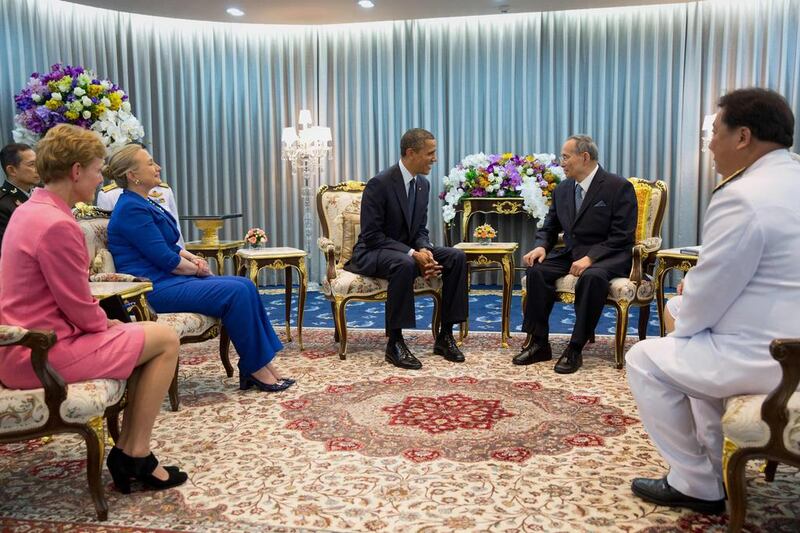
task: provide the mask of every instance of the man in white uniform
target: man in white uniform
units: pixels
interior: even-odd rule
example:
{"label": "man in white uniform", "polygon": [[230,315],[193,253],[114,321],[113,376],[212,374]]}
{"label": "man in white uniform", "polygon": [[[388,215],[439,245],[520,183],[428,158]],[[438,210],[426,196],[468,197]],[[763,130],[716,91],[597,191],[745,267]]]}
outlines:
{"label": "man in white uniform", "polygon": [[800,328],[795,309],[800,299],[800,203],[800,165],[786,149],[793,145],[794,117],[786,101],[776,93],[761,89],[744,89],[731,92],[720,99],[711,144],[717,171],[726,178],[715,190],[707,211],[702,238],[702,247],[697,266],[687,274],[674,331],[668,337],[638,342],[626,355],[629,385],[637,402],[642,423],[671,469],[663,479],[635,478],[631,490],[647,502],[715,514],[725,512],[725,495],[722,480],[722,444],[721,418],[725,399],[735,395],[769,393],[780,381],[781,367],[771,358],[768,347],[773,338],[798,337]]}
{"label": "man in white uniform", "polygon": [[[159,185],[151,189],[148,194],[149,199],[158,204],[172,215],[176,220],[180,237],[178,244],[181,248],[186,247],[180,226],[177,206],[172,189],[167,183],[161,182]],[[112,183],[103,187],[98,193],[96,201],[97,207],[108,211],[112,211],[123,190],[114,183]]]}

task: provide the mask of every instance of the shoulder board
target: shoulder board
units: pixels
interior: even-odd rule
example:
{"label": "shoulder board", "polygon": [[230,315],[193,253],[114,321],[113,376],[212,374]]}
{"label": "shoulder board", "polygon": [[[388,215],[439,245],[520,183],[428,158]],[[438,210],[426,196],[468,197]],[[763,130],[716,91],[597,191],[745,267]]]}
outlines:
{"label": "shoulder board", "polygon": [[101,188],[103,189],[100,189],[104,192],[108,192],[118,187],[116,183],[114,182],[111,183]]}
{"label": "shoulder board", "polygon": [[160,187],[169,188],[171,187],[165,182],[160,182],[158,186]]}
{"label": "shoulder board", "polygon": [[739,177],[748,167],[743,167],[724,179],[713,189],[712,194],[715,193],[726,185],[730,182]]}

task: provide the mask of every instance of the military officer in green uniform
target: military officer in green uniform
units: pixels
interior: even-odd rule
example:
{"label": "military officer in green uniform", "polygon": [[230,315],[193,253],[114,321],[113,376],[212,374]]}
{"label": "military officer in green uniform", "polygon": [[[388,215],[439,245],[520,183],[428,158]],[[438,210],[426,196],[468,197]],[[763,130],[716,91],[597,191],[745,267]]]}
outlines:
{"label": "military officer in green uniform", "polygon": [[36,167],[36,155],[33,149],[27,144],[13,143],[7,145],[0,150],[0,162],[6,177],[5,181],[0,188],[0,243],[2,242],[3,236],[11,215],[16,208],[28,199],[32,190],[40,181]]}

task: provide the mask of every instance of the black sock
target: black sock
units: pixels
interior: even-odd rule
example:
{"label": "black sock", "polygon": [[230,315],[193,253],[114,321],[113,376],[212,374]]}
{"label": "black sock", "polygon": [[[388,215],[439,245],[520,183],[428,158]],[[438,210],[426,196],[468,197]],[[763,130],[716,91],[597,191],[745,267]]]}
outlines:
{"label": "black sock", "polygon": [[577,353],[581,354],[582,349],[582,345],[578,343],[572,342],[568,343],[568,347]]}
{"label": "black sock", "polygon": [[442,323],[439,335],[452,335],[453,333],[453,328],[454,324],[452,323]]}
{"label": "black sock", "polygon": [[389,344],[393,344],[399,341],[403,341],[402,329],[399,328],[395,329],[388,329],[389,335],[388,334],[389,340],[388,339]]}

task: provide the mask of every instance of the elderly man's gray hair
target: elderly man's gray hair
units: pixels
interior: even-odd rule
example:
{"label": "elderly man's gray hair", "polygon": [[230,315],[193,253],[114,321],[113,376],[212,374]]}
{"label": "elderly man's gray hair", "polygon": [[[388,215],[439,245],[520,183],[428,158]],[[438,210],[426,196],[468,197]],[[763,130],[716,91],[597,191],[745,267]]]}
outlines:
{"label": "elderly man's gray hair", "polygon": [[589,154],[592,161],[597,161],[599,156],[599,151],[597,145],[591,136],[583,134],[571,135],[567,140],[574,140],[576,143],[576,150],[578,154],[585,152]]}

